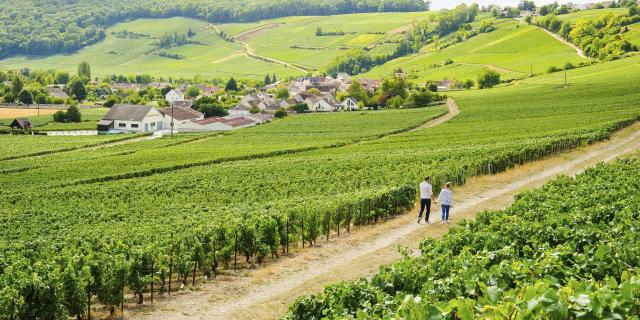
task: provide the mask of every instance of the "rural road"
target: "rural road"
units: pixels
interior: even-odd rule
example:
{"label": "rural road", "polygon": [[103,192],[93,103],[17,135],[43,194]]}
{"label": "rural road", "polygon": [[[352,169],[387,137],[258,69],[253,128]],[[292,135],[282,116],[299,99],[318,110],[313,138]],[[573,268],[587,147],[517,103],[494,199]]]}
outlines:
{"label": "rural road", "polygon": [[[451,226],[436,224],[416,224],[415,219],[417,215],[415,211],[375,226],[358,228],[350,234],[332,238],[330,242],[318,241],[322,246],[294,252],[291,257],[280,259],[263,267],[234,274],[232,271],[216,280],[201,284],[193,291],[184,291],[175,296],[159,298],[154,306],[134,307],[126,312],[126,319],[274,319],[286,312],[287,308],[298,296],[311,294],[320,291],[326,284],[372,276],[380,266],[391,264],[399,258],[398,247],[405,247],[415,252],[420,240],[426,237],[440,238]],[[463,219],[473,219],[479,211],[505,208],[512,203],[513,196],[522,191],[537,187],[561,174],[574,175],[597,163],[614,159],[640,150],[640,122],[614,134],[610,140],[514,168],[499,174],[472,178],[466,185],[455,189],[457,202],[452,210],[452,219],[454,223]],[[434,206],[431,221],[436,222],[438,214]]]}

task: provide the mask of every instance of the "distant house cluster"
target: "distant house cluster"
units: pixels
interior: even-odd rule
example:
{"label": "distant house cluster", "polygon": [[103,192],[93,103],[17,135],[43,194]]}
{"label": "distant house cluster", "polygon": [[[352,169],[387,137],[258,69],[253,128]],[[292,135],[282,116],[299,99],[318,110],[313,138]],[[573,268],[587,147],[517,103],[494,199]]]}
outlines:
{"label": "distant house cluster", "polygon": [[219,117],[205,118],[203,114],[189,107],[174,106],[160,109],[150,106],[133,105],[123,104],[118,104],[113,106],[98,124],[98,132],[123,133],[138,133],[168,131],[172,129],[177,132],[195,132],[218,131],[225,131],[249,127],[268,122],[272,120],[272,116],[263,114],[241,116],[235,115],[231,115],[224,117]]}

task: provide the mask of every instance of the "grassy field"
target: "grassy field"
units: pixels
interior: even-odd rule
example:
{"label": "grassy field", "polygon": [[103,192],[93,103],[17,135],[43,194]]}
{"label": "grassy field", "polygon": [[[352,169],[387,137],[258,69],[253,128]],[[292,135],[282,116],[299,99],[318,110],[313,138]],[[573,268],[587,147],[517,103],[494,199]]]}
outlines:
{"label": "grassy field", "polygon": [[[566,20],[571,22],[575,22],[583,18],[591,20],[591,19],[595,19],[599,18],[608,14],[620,15],[628,13],[628,8],[607,8],[605,9],[601,9],[585,10],[574,12],[568,14],[562,15],[558,15],[557,17],[562,20]],[[535,20],[544,18],[542,17],[536,17]]]}
{"label": "grassy field", "polygon": [[640,46],[640,23],[637,23],[630,26],[629,27],[629,31],[625,36],[629,41],[637,46]]}
{"label": "grassy field", "polygon": [[[435,13],[423,12],[408,13],[358,14],[319,17],[310,17],[285,20],[281,19],[270,21],[265,21],[261,24],[247,24],[244,28],[237,24],[231,25],[232,29],[223,24],[220,28],[224,30],[233,30],[228,33],[241,33],[241,40],[251,44],[257,54],[322,70],[335,58],[344,54],[349,49],[366,47],[381,40],[394,37],[407,27],[413,20],[426,18]],[[345,35],[327,36],[315,36],[317,28],[321,28],[325,32],[345,32]],[[390,51],[387,46],[384,50]],[[290,48],[296,46],[300,48]]]}
{"label": "grassy field", "polygon": [[[393,60],[362,75],[364,77],[378,77],[390,75],[400,66],[413,79],[419,82],[430,80],[455,79],[461,80],[470,79],[475,80],[480,73],[487,69],[493,69],[501,73],[504,78],[522,78],[527,76],[530,72],[537,73],[545,72],[551,65],[560,67],[569,62],[575,64],[588,60],[580,58],[573,49],[550,36],[541,29],[511,20],[497,20],[496,25],[497,29],[493,32],[481,34],[463,42],[438,51],[426,50],[418,54]],[[443,64],[448,59],[452,59],[454,63],[447,65]]]}
{"label": "grassy field", "polygon": [[[188,78],[198,75],[206,77],[216,77],[227,78],[231,76],[262,79],[266,73],[275,73],[281,77],[297,74],[296,70],[246,57],[240,44],[226,42],[216,35],[214,31],[204,27],[208,24],[202,21],[184,18],[171,18],[169,19],[142,19],[118,24],[106,30],[107,36],[105,40],[72,54],[47,57],[21,56],[0,60],[0,69],[14,69],[25,67],[47,70],[53,68],[75,72],[80,61],[89,61],[94,75],[103,76],[114,74],[149,74],[160,77],[184,77]],[[186,33],[189,28],[197,33],[191,40],[198,43],[165,49],[167,52],[183,55],[185,59],[179,60],[159,56],[152,53],[158,47],[154,44],[163,33],[171,32]],[[124,39],[115,37],[111,32],[126,30],[149,35],[154,38]]]}

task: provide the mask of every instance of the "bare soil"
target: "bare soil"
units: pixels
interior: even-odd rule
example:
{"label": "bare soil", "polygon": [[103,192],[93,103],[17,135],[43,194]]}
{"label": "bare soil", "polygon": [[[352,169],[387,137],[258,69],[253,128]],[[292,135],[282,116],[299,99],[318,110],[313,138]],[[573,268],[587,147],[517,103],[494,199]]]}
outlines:
{"label": "bare soil", "polygon": [[318,292],[327,284],[373,276],[380,266],[391,264],[401,257],[397,249],[402,246],[415,253],[420,241],[426,237],[439,238],[455,223],[464,219],[473,219],[478,212],[505,208],[512,203],[515,194],[541,185],[559,175],[574,175],[593,165],[640,151],[640,122],[635,124],[614,134],[610,140],[514,168],[499,174],[472,178],[466,185],[455,189],[455,202],[451,213],[452,225],[439,224],[439,213],[436,207],[432,207],[431,224],[417,224],[415,211],[378,225],[356,229],[350,234],[331,238],[329,242],[319,241],[321,246],[300,250],[265,266],[238,272],[228,271],[226,275],[170,297],[165,296],[158,298],[153,306],[134,307],[125,311],[125,318],[150,320],[161,319],[274,319],[283,315],[289,306],[297,297]]}
{"label": "bare soil", "polygon": [[28,117],[40,115],[46,115],[53,114],[59,110],[42,109],[38,110],[39,109],[26,109],[4,108],[0,108],[0,119],[5,119],[23,117]]}

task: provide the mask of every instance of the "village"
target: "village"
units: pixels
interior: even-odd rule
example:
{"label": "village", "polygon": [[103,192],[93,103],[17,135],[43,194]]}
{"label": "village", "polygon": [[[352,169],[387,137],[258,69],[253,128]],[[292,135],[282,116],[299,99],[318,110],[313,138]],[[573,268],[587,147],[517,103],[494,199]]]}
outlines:
{"label": "village", "polygon": [[[97,126],[98,132],[117,133],[134,133],[164,131],[177,132],[191,132],[224,131],[239,129],[266,123],[272,121],[279,111],[289,114],[308,112],[322,112],[355,111],[363,108],[356,98],[347,96],[342,101],[338,101],[336,94],[348,91],[353,81],[348,74],[340,74],[335,78],[329,76],[305,77],[294,79],[286,86],[280,81],[264,86],[258,91],[242,96],[236,106],[228,109],[228,115],[205,118],[205,114],[193,108],[194,102],[201,98],[214,96],[222,89],[203,85],[197,85],[202,93],[194,98],[187,98],[188,85],[180,85],[166,93],[165,99],[169,106],[164,108],[157,108],[152,106],[127,104],[114,104]],[[359,83],[365,91],[374,92],[380,88],[380,80],[359,79]],[[114,84],[114,89],[142,90],[145,86],[133,84]],[[289,98],[277,98],[273,91],[284,87],[289,94]],[[147,85],[156,88],[171,87],[169,83],[154,83]]]}

